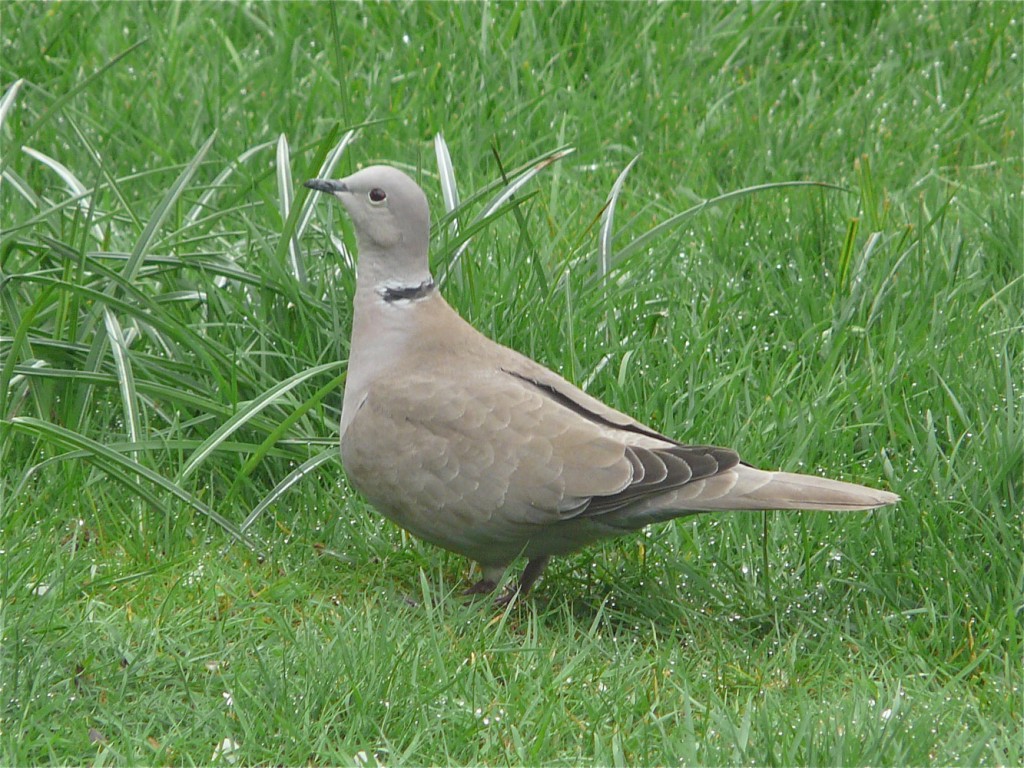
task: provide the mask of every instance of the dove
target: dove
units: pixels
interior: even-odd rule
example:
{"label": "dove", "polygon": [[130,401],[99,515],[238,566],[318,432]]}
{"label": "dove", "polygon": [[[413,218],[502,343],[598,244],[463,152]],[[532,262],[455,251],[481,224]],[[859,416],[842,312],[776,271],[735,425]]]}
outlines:
{"label": "dove", "polygon": [[430,214],[426,195],[410,176],[391,166],[370,166],[340,180],[312,179],[304,186],[337,197],[353,223],[358,247],[350,349],[340,425],[341,463],[352,485],[381,514],[418,538],[471,559],[480,565],[481,577],[466,594],[495,592],[513,561],[527,559],[517,584],[504,592],[498,602],[527,594],[553,557],[570,553],[594,542],[695,513],[725,510],[869,510],[898,502],[894,493],[821,477],[756,469],[729,448],[681,443],[608,406],[535,361],[486,337],[461,318],[444,300],[428,269]]}

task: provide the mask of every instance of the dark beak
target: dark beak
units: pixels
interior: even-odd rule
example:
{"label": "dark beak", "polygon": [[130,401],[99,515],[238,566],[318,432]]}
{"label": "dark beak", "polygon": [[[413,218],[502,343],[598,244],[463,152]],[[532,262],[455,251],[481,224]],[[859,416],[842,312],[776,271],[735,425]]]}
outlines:
{"label": "dark beak", "polygon": [[347,191],[347,187],[343,182],[331,180],[319,179],[313,179],[305,182],[303,186],[317,191],[332,194],[339,192]]}

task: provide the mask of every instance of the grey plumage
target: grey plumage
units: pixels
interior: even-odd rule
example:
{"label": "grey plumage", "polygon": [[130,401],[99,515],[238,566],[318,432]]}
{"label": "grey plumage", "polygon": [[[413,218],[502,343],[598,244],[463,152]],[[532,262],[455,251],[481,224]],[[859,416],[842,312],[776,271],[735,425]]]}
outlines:
{"label": "grey plumage", "polygon": [[483,578],[471,591],[493,591],[511,562],[522,555],[529,560],[518,587],[526,593],[552,556],[568,553],[597,540],[637,530],[649,524],[704,511],[766,509],[866,510],[897,502],[898,496],[889,492],[813,476],[758,470],[742,462],[735,451],[721,447],[684,445],[607,406],[534,361],[483,336],[456,314],[442,298],[428,271],[429,211],[424,192],[405,174],[388,166],[373,166],[340,181],[312,180],[305,185],[338,198],[354,222],[359,249],[351,347],[341,423],[341,454],[350,481],[382,514],[422,539],[475,560],[482,566]]}

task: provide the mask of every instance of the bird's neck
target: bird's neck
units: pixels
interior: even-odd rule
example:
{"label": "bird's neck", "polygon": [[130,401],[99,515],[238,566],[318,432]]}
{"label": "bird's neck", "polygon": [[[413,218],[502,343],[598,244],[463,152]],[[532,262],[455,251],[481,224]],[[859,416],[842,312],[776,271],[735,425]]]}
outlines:
{"label": "bird's neck", "polygon": [[381,295],[387,290],[409,291],[431,281],[427,253],[407,252],[395,249],[385,253],[365,253],[361,250],[357,266],[357,293],[366,291]]}
{"label": "bird's neck", "polygon": [[424,337],[429,338],[439,317],[453,314],[441,296],[428,271],[424,270],[421,274],[399,278],[374,275],[368,281],[364,273],[359,273],[353,309],[352,332],[342,422],[343,430],[354,415],[354,411],[371,382],[382,376],[388,376],[395,366],[424,343]]}

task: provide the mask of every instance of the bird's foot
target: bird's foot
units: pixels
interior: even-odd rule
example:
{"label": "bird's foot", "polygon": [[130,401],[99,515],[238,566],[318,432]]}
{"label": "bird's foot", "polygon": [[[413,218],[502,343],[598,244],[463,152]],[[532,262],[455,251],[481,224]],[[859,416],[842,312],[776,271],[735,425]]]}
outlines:
{"label": "bird's foot", "polygon": [[484,578],[475,583],[461,594],[466,597],[483,594],[492,594],[496,588],[497,584],[492,580]]}
{"label": "bird's foot", "polygon": [[517,597],[525,597],[530,591],[545,569],[550,559],[548,556],[540,556],[529,560],[517,584],[508,586],[499,597],[495,598],[495,607],[504,609]]}
{"label": "bird's foot", "polygon": [[506,608],[516,598],[522,594],[521,589],[516,585],[509,585],[502,593],[502,594],[495,598],[494,603],[495,608],[502,609]]}

